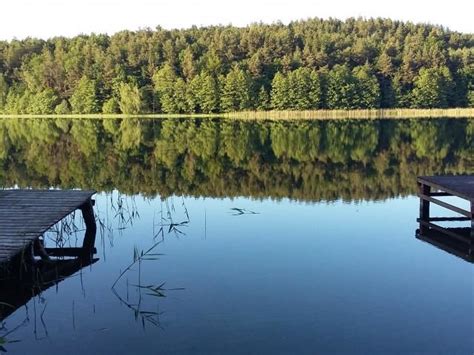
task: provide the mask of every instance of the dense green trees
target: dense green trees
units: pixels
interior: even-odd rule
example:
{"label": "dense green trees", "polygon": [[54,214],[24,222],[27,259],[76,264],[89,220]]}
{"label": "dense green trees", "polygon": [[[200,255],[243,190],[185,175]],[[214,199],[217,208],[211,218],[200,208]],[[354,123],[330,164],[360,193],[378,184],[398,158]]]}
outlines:
{"label": "dense green trees", "polygon": [[54,111],[59,100],[55,93],[52,89],[48,88],[42,91],[32,95],[29,103],[30,113],[35,114],[46,114],[50,113]]}
{"label": "dense green trees", "polygon": [[277,72],[273,79],[272,83],[271,100],[271,106],[276,109],[284,109],[290,105],[290,102],[288,94],[289,88],[289,83],[286,77],[282,73]]}
{"label": "dense green trees", "polygon": [[181,84],[177,82],[177,76],[173,68],[169,64],[165,64],[164,67],[159,70],[154,74],[153,79],[155,91],[158,98],[161,106],[161,110],[166,113],[181,113],[178,107],[182,106],[186,107],[182,99],[179,94],[179,90],[177,90]]}
{"label": "dense green trees", "polygon": [[381,100],[380,87],[376,77],[373,74],[369,65],[365,64],[364,66],[360,66],[353,69],[353,73],[355,78],[357,90],[356,96],[354,100],[355,107],[360,108],[379,108],[381,104]]}
{"label": "dense green trees", "polygon": [[440,107],[443,108],[448,107],[450,95],[453,88],[452,78],[448,68],[444,67],[440,68],[421,68],[419,75],[415,78],[412,103],[413,107],[430,108]]}
{"label": "dense green trees", "polygon": [[227,75],[225,78],[220,77],[220,81],[223,85],[221,92],[221,109],[226,112],[232,112],[244,110],[252,107],[251,95],[252,96],[251,80],[248,74],[240,68],[233,68]]}
{"label": "dense green trees", "polygon": [[220,99],[219,84],[216,78],[210,74],[206,72],[202,72],[193,79],[190,85],[191,89],[191,111],[193,112],[210,113],[219,112],[220,108]]}
{"label": "dense green trees", "polygon": [[276,74],[272,82],[271,101],[272,107],[276,109],[282,109],[305,110],[316,109],[324,107],[324,101],[323,96],[324,92],[323,81],[323,72],[320,73],[314,70],[307,68],[300,68],[289,72],[285,75],[280,73]]}
{"label": "dense green trees", "polygon": [[348,67],[344,65],[336,65],[328,74],[327,107],[330,109],[351,109],[356,108],[356,101],[358,93],[357,83],[356,79]]}
{"label": "dense green trees", "polygon": [[72,113],[78,114],[97,113],[99,110],[99,105],[97,95],[97,86],[95,81],[83,76],[79,81],[70,99],[71,109],[72,107]]}
{"label": "dense green trees", "polygon": [[0,74],[0,112],[2,112],[4,110],[8,93],[8,86],[3,74]]}
{"label": "dense green trees", "polygon": [[[120,85],[119,92],[120,100],[118,104],[121,112],[125,114],[139,114],[142,110],[142,95],[139,88],[136,84],[126,83],[121,83]],[[112,108],[108,107],[109,111]]]}
{"label": "dense green trees", "polygon": [[82,35],[69,39],[58,37],[46,41],[33,39],[0,43],[0,112],[9,113],[99,113],[141,112],[146,113],[180,113],[278,109],[285,110],[396,107],[474,107],[474,35],[453,32],[441,27],[398,22],[386,19],[349,19],[345,21],[311,19],[288,24],[254,24],[243,28],[217,26],[179,30],[148,29],[135,32],[125,31],[112,35]]}

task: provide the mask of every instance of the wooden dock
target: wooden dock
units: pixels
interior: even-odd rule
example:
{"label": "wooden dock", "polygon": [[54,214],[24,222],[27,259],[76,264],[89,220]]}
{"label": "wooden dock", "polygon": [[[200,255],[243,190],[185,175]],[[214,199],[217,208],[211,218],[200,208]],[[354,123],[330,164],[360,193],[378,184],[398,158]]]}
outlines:
{"label": "wooden dock", "polygon": [[12,190],[0,190],[0,263],[8,262],[21,253],[55,224],[77,209],[81,209],[86,226],[86,234],[84,240],[83,249],[92,250],[95,240],[96,226],[93,211],[93,202],[91,198],[95,191],[62,190]]}
{"label": "wooden dock", "polygon": [[[417,231],[417,237],[440,247],[442,245],[447,247],[451,253],[462,257],[470,262],[474,254],[474,175],[462,175],[460,176],[426,176],[418,177],[420,204],[419,228]],[[451,211],[456,213],[459,216],[449,217],[434,217],[430,215],[430,203],[433,203]],[[458,207],[439,198],[449,196],[454,196],[467,201],[470,208],[466,209]],[[441,225],[435,222],[461,222],[463,221],[470,222],[470,226],[462,228],[449,228]],[[454,245],[450,242],[442,239],[443,234],[447,238],[452,238],[457,241]],[[465,248],[460,243],[464,243]],[[447,241],[449,245],[445,244]]]}
{"label": "wooden dock", "polygon": [[94,258],[75,258],[73,259],[59,259],[50,261],[45,263],[40,260],[36,268],[30,270],[20,269],[16,266],[9,265],[6,271],[0,274],[0,322],[2,322],[18,309],[22,307],[26,304],[33,298],[51,287],[56,287],[59,283],[73,275],[82,269],[95,263],[100,259]]}
{"label": "wooden dock", "polygon": [[450,232],[454,233],[459,236],[465,236],[465,239],[453,238],[448,236],[444,233],[434,230],[430,230],[428,234],[422,235],[419,233],[416,234],[417,239],[421,240],[434,246],[448,253],[463,259],[468,262],[474,263],[474,250],[472,247],[472,243],[469,242],[469,228],[447,228]]}

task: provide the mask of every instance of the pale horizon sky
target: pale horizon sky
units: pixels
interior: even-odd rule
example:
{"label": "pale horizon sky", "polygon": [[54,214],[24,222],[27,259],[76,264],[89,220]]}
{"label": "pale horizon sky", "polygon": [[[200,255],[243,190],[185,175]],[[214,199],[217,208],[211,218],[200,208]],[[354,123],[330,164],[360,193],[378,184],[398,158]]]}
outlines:
{"label": "pale horizon sky", "polygon": [[227,25],[244,26],[254,22],[271,23],[277,21],[288,22],[312,17],[345,19],[351,17],[383,17],[398,20],[441,25],[455,31],[474,33],[474,22],[472,18],[474,4],[473,0],[431,1],[404,0],[390,1],[360,0],[356,1],[340,0],[294,0],[288,1],[276,0],[272,1],[266,0],[215,1],[207,0],[173,0],[113,0],[16,0],[2,3],[2,19],[0,23],[0,40],[23,39],[27,37],[48,38],[56,36],[70,37],[83,33],[106,33],[111,34],[123,30],[136,30],[149,27],[153,29],[157,26],[169,29],[222,24]]}

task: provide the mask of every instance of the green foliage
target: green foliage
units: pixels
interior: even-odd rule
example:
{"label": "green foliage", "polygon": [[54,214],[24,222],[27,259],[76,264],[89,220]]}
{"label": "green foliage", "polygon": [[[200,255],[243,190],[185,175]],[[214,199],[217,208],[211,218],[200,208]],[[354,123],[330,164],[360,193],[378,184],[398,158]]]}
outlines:
{"label": "green foliage", "polygon": [[0,73],[0,112],[1,114],[4,110],[6,103],[8,92],[8,85],[3,74]]}
{"label": "green foliage", "polygon": [[87,76],[83,76],[79,81],[70,99],[72,113],[77,114],[82,114],[95,113],[99,112],[99,103],[97,99],[97,86],[95,81],[88,78]]}
{"label": "green foliage", "polygon": [[273,108],[283,110],[283,109],[306,110],[317,109],[323,107],[323,91],[324,87],[322,78],[325,72],[318,73],[314,70],[306,68],[299,68],[293,71],[290,71],[286,74],[277,73],[272,83],[272,104]]}
{"label": "green foliage", "polygon": [[411,91],[406,88],[402,81],[401,77],[397,73],[391,82],[391,92],[393,103],[397,108],[403,108],[410,107],[412,99]]}
{"label": "green foliage", "polygon": [[310,106],[310,109],[319,109],[325,107],[325,96],[324,98],[326,87],[325,79],[326,71],[321,69],[318,73],[314,70],[311,70],[309,74],[309,85],[307,94]]}
{"label": "green foliage", "polygon": [[217,80],[208,73],[204,72],[194,78],[190,84],[189,104],[195,113],[196,112],[208,113],[219,112],[220,106],[219,88]]}
{"label": "green foliage", "polygon": [[380,108],[380,87],[377,79],[372,73],[370,66],[367,63],[363,66],[357,67],[353,69],[354,76],[357,81],[357,93],[354,99],[355,107],[363,109],[376,108]]}
{"label": "green foliage", "polygon": [[107,114],[115,114],[120,113],[120,108],[118,100],[113,96],[106,101],[104,103],[102,107],[102,113]]}
{"label": "green foliage", "polygon": [[357,97],[359,95],[358,88],[358,84],[357,80],[353,75],[347,65],[337,65],[329,72],[328,77],[327,103],[328,109],[351,109],[358,108]]}
{"label": "green foliage", "polygon": [[70,114],[71,112],[71,110],[68,102],[64,99],[55,107],[54,112],[54,113],[59,114]]}
{"label": "green foliage", "polygon": [[448,107],[448,97],[452,84],[449,70],[442,68],[422,68],[414,83],[412,107],[431,108],[439,107],[443,108]]}
{"label": "green foliage", "polygon": [[[459,77],[464,78],[465,82],[465,88],[466,88],[465,92],[466,102],[468,107],[474,107],[474,61],[473,59],[468,68],[462,69],[462,73]],[[473,56],[474,58],[474,54],[473,52]]]}
{"label": "green foliage", "polygon": [[474,90],[470,90],[467,95],[467,100],[469,108],[470,107],[474,107]]}
{"label": "green foliage", "polygon": [[0,160],[3,166],[0,182],[2,186],[79,188],[110,191],[116,189],[124,193],[166,196],[170,194],[221,197],[243,196],[299,199],[307,201],[377,199],[417,193],[416,176],[438,174],[464,174],[472,172],[474,164],[474,121],[469,119],[443,120],[424,120],[286,121],[258,121],[250,122],[214,119],[137,119],[128,117],[123,119],[104,119],[24,118],[0,120]]}
{"label": "green foliage", "polygon": [[287,79],[284,75],[279,72],[277,72],[273,79],[272,83],[271,100],[271,107],[274,109],[281,110],[285,109],[289,107],[291,103],[288,95],[289,87],[289,83]]}
{"label": "green foliage", "polygon": [[290,106],[292,109],[301,110],[312,109],[312,104],[309,100],[309,94],[311,86],[310,74],[310,70],[306,68],[299,68],[294,71],[288,73],[288,77],[289,89],[287,94],[290,100]]}
{"label": "green foliage", "polygon": [[53,113],[59,101],[57,96],[52,89],[46,89],[41,92],[32,95],[31,99],[28,105],[28,113],[35,114],[49,114]]}
{"label": "green foliage", "polygon": [[10,114],[19,114],[23,113],[22,110],[20,101],[22,93],[16,88],[11,88],[8,93],[6,99],[5,105],[4,108],[4,112]]}
{"label": "green foliage", "polygon": [[229,72],[225,78],[220,80],[223,84],[221,99],[221,107],[223,112],[233,112],[247,109],[251,107],[251,81],[249,75],[240,68],[235,67]]}
{"label": "green foliage", "polygon": [[257,109],[261,111],[265,111],[270,109],[270,98],[268,93],[264,86],[261,86],[260,91],[259,89],[258,100],[257,99],[258,104]]}
{"label": "green foliage", "polygon": [[191,111],[189,107],[188,92],[189,89],[184,80],[177,76],[173,68],[168,63],[165,66],[155,73],[153,77],[154,87],[157,96],[159,100],[162,112],[169,113],[186,113]]}
{"label": "green foliage", "polygon": [[10,88],[6,98],[6,104],[5,102],[4,112],[10,114],[16,114],[29,113],[29,107],[32,97],[32,93],[23,86],[21,85],[17,85],[10,87]]}
{"label": "green foliage", "polygon": [[178,112],[178,105],[176,101],[175,94],[175,85],[177,78],[176,74],[174,70],[169,64],[165,64],[165,66],[155,73],[153,77],[154,87],[160,102],[162,111],[166,113],[171,113]]}
{"label": "green foliage", "polygon": [[141,112],[142,104],[142,95],[139,88],[136,84],[126,83],[121,83],[119,90],[119,94],[120,98],[119,105],[120,111],[124,114],[137,114]]}
{"label": "green foliage", "polygon": [[[344,21],[334,20],[309,19],[288,24],[254,24],[247,27],[218,26],[175,30],[142,30],[134,32],[125,31],[112,35],[82,35],[71,38],[56,37],[46,41],[30,39],[0,43],[0,111],[14,113],[57,111],[47,103],[47,96],[52,92],[58,97],[58,101],[67,100],[73,113],[94,113],[102,111],[115,111],[121,100],[119,93],[122,84],[135,83],[140,93],[140,112],[215,112],[273,108],[283,110],[395,107],[460,107],[474,105],[474,81],[473,76],[474,34],[462,34],[432,25],[406,23],[385,19],[348,19]],[[116,103],[107,100],[115,96]],[[261,91],[262,85],[268,95]]]}
{"label": "green foliage", "polygon": [[174,93],[173,97],[175,105],[174,111],[170,111],[168,112],[181,113],[191,113],[192,111],[189,104],[188,97],[188,87],[184,80],[179,77],[174,84]]}

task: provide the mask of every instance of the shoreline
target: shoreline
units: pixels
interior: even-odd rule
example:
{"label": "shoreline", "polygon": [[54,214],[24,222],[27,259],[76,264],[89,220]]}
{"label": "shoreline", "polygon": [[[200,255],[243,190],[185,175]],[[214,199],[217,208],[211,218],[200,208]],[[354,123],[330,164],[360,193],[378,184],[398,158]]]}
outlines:
{"label": "shoreline", "polygon": [[474,108],[452,108],[448,109],[367,109],[345,110],[317,110],[295,111],[247,111],[224,113],[198,114],[94,114],[0,114],[0,118],[72,118],[95,119],[132,118],[213,118],[245,120],[322,120],[367,119],[408,119],[419,118],[423,119],[432,118],[474,118]]}

